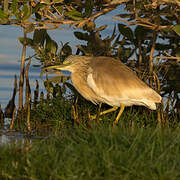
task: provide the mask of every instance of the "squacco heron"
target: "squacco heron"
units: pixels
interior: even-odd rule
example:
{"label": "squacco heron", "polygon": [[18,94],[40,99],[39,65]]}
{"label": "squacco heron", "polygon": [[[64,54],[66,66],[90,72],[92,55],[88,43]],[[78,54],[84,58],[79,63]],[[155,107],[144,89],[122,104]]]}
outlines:
{"label": "squacco heron", "polygon": [[[119,60],[109,57],[102,57],[104,56],[96,57],[72,55],[65,59],[62,65],[60,65],[49,67],[59,70],[65,70],[71,72],[71,79],[74,86],[81,95],[86,99],[90,101],[95,104],[104,103],[114,107],[110,109],[102,112],[98,115],[102,115],[116,110],[121,107],[119,112],[113,124],[117,124],[120,117],[124,110],[125,106],[139,105],[144,106],[152,110],[156,110],[156,103],[161,103],[161,96],[155,91],[138,78],[134,72],[128,67]],[[91,116],[93,120],[97,116]]]}

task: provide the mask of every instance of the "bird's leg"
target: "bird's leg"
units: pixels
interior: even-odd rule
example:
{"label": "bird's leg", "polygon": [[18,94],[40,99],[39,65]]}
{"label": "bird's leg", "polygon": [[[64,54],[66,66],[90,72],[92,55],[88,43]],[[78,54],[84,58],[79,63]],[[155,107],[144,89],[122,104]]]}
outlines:
{"label": "bird's leg", "polygon": [[123,104],[121,104],[120,110],[114,122],[113,121],[113,126],[117,124],[119,120],[119,119],[123,112],[125,108],[125,105]]}
{"label": "bird's leg", "polygon": [[100,103],[98,109],[96,117],[96,121],[101,120],[99,119],[100,115],[101,112],[100,112],[102,104],[103,103]]}
{"label": "bird's leg", "polygon": [[78,96],[77,96],[75,100],[75,102],[73,106],[72,105],[73,112],[74,120],[79,123],[78,116],[78,107],[77,109]]}
{"label": "bird's leg", "polygon": [[[102,112],[100,112],[99,116],[112,112],[117,110],[119,108],[117,107],[113,107],[113,108],[106,110]],[[91,116],[91,120],[96,119],[96,115],[92,115],[94,116]]]}
{"label": "bird's leg", "polygon": [[115,107],[111,108],[100,113],[100,115],[103,115],[117,110],[118,108],[119,107]]}
{"label": "bird's leg", "polygon": [[78,96],[77,96],[75,101],[75,105],[74,103],[76,113],[78,114],[78,109],[77,105],[78,101]]}

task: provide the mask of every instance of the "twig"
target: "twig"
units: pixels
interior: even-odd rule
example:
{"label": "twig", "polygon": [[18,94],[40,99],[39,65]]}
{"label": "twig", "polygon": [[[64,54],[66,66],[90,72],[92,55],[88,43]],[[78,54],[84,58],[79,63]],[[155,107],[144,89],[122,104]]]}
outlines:
{"label": "twig", "polygon": [[24,40],[22,52],[21,61],[21,69],[20,73],[19,88],[19,106],[18,110],[22,110],[23,106],[23,93],[24,77],[24,68],[25,64],[26,48],[26,37],[27,35],[25,27],[24,30]]}
{"label": "twig", "polygon": [[[29,135],[31,131],[30,120],[30,103],[28,103],[27,112],[27,120],[26,120],[28,133]],[[29,98],[29,100],[30,100],[30,99]]]}
{"label": "twig", "polygon": [[29,102],[30,104],[30,100],[29,100],[31,97],[31,91],[29,83],[29,77],[28,73],[30,64],[31,62],[31,58],[29,58],[29,61],[27,65],[26,64],[25,73],[26,84],[25,95],[25,102],[24,109],[26,110],[28,107]]}
{"label": "twig", "polygon": [[150,80],[150,85],[152,88],[153,80],[151,77],[153,74],[153,56],[155,49],[156,42],[157,36],[157,31],[154,31],[153,34],[153,38],[152,47],[150,53],[149,66]]}
{"label": "twig", "polygon": [[116,17],[112,17],[112,19],[114,19],[128,24],[133,25],[134,25],[134,22],[130,22]]}
{"label": "twig", "polygon": [[82,20],[76,23],[72,24],[73,25],[77,25],[77,24],[79,25],[75,28],[80,28],[84,26],[84,24],[85,24],[90,21],[95,19],[100,16],[107,13],[108,12],[112,11],[117,5],[113,7],[108,7],[99,12],[84,20]]}
{"label": "twig", "polygon": [[10,125],[9,130],[12,131],[14,124],[15,120],[16,106],[15,106],[13,111],[12,118]]}
{"label": "twig", "polygon": [[180,60],[180,57],[176,57],[172,56],[171,57],[163,56],[156,56],[157,59],[173,59]]}
{"label": "twig", "polygon": [[160,30],[168,28],[172,28],[173,26],[174,25],[160,26],[157,24],[153,24],[145,19],[146,18],[144,18],[139,19],[138,17],[138,20],[131,22],[118,18],[114,17],[111,18],[125,23],[126,23],[130,25],[138,25],[149,28],[153,30],[159,31]]}
{"label": "twig", "polygon": [[53,17],[53,18],[57,19],[57,16],[49,10],[48,11]]}
{"label": "twig", "polygon": [[61,14],[57,8],[53,5],[52,6],[56,11],[59,16],[62,16],[64,14]]}

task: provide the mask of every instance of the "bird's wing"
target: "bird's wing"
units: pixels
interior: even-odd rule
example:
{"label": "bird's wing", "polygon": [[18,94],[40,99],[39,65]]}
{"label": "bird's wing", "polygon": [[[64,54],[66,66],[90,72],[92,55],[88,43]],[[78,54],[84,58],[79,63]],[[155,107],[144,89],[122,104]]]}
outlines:
{"label": "bird's wing", "polygon": [[92,88],[94,92],[98,95],[110,96],[116,98],[123,98],[139,100],[142,99],[146,99],[150,101],[156,102],[160,102],[161,98],[154,90],[149,87],[136,76],[134,72],[121,62],[121,61],[104,57],[99,57],[95,59],[97,60],[92,61],[90,65],[89,72],[89,76],[88,74],[87,81],[88,85]]}

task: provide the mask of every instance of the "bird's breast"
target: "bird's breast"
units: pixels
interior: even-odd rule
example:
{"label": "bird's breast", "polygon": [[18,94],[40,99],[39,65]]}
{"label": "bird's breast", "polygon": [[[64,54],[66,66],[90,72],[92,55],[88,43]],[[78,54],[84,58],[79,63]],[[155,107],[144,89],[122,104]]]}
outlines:
{"label": "bird's breast", "polygon": [[98,102],[102,102],[102,99],[96,95],[94,91],[89,87],[86,80],[85,75],[83,77],[83,73],[72,73],[71,76],[71,78],[73,85],[80,94],[86,99],[90,101],[95,104],[100,103]]}

